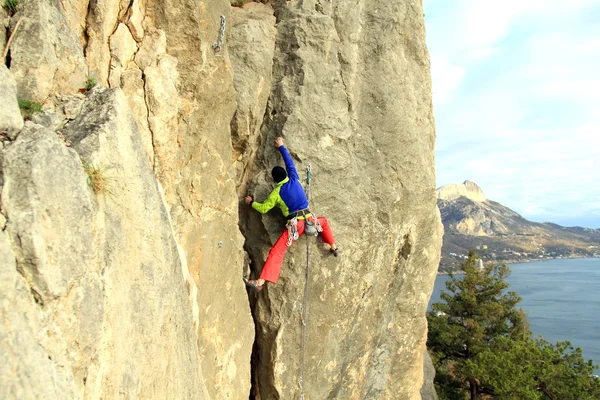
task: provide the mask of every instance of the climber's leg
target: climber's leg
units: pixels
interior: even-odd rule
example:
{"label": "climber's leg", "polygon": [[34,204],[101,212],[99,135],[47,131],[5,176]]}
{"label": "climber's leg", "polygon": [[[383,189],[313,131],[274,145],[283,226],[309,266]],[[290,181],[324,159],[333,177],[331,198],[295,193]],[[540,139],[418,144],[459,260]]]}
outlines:
{"label": "climber's leg", "polygon": [[330,245],[332,249],[333,250],[338,249],[337,248],[333,234],[329,224],[327,218],[323,217],[317,217],[321,226],[323,229],[322,233],[321,231],[322,237],[322,242]]}
{"label": "climber's leg", "polygon": [[[260,276],[257,282],[259,286],[263,285],[265,281],[275,283],[277,283],[285,254],[288,248],[286,244],[288,237],[288,231],[286,230],[281,235],[271,249]],[[298,220],[297,227],[299,236],[304,234],[304,220]]]}

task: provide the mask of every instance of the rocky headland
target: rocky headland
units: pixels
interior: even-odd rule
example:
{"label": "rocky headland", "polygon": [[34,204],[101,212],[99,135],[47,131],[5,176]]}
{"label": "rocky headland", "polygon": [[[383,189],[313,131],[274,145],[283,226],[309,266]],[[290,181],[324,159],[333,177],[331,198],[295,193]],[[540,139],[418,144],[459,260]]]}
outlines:
{"label": "rocky headland", "polygon": [[450,184],[437,189],[438,203],[444,226],[443,246],[440,267],[441,272],[456,268],[465,258],[470,249],[475,249],[484,261],[510,263],[517,263],[557,258],[600,257],[600,230],[578,227],[564,227],[550,223],[536,223],[527,220],[517,213],[498,203],[487,199],[478,185],[467,180],[463,184]]}

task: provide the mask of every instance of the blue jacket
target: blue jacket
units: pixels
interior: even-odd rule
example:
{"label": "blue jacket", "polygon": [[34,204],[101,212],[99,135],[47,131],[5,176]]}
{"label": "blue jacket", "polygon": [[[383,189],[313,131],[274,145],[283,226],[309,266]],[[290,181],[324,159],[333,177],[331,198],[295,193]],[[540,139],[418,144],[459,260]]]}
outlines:
{"label": "blue jacket", "polygon": [[263,214],[267,212],[277,205],[281,210],[285,217],[292,213],[308,208],[309,205],[303,187],[299,181],[299,177],[293,161],[286,148],[283,145],[278,148],[284,160],[288,177],[281,181],[277,185],[265,201],[261,203],[253,201],[251,204],[253,208]]}

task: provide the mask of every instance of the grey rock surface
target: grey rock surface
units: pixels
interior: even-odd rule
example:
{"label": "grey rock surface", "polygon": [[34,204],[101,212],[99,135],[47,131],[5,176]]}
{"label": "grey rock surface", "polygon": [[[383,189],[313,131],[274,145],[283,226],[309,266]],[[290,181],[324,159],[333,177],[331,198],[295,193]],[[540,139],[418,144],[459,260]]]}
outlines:
{"label": "grey rock surface", "polygon": [[[54,132],[29,122],[14,143],[5,150],[3,164],[5,182],[2,193],[2,204],[9,220],[7,231],[16,249],[16,255],[20,269],[26,278],[31,281],[32,289],[42,302],[65,296],[70,286],[84,274],[92,262],[93,249],[92,232],[89,228],[92,224],[94,205],[90,197],[86,177],[76,152],[67,148]],[[54,235],[55,231],[61,232],[64,236]]]}
{"label": "grey rock surface", "polygon": [[0,10],[0,46],[4,52],[4,48],[8,39],[7,34],[6,36],[8,25],[9,27],[10,19],[4,7]]}
{"label": "grey rock surface", "polygon": [[[14,304],[24,304],[15,310],[14,325],[8,324],[9,338],[24,330],[20,324],[33,318],[31,335],[25,331],[20,337],[19,349],[8,365],[26,367],[37,360],[36,349],[47,362],[38,364],[38,382],[32,383],[28,376],[10,375],[9,393],[23,393],[24,398],[33,398],[39,387],[57,392],[55,398],[114,398],[119,397],[159,399],[170,398],[207,398],[199,363],[197,341],[184,266],[161,191],[144,152],[139,132],[121,91],[96,89],[86,100],[78,117],[65,127],[64,134],[72,144],[72,149],[66,147],[64,141],[48,128],[28,123],[15,142],[5,149],[3,166],[5,183],[2,194],[2,213],[7,217],[6,228],[16,263],[8,266],[20,286],[15,284],[2,293]],[[82,162],[96,167],[107,177],[111,194],[94,193],[88,186]],[[12,343],[2,341],[2,354],[10,354]],[[31,357],[22,351],[33,348]]]}
{"label": "grey rock surface", "polygon": [[75,34],[71,30],[63,14],[57,7],[57,2],[50,0],[24,1],[20,6],[20,10],[13,18],[14,23],[22,17],[22,22],[18,30],[15,34],[11,46],[11,63],[10,68],[17,82],[18,98],[43,103],[57,92],[63,94],[74,94],[81,88],[85,86],[88,70],[80,43]]}
{"label": "grey rock surface", "polygon": [[4,399],[35,399],[39,398],[66,399],[75,399],[77,393],[73,378],[68,369],[61,368],[56,362],[49,358],[48,354],[38,340],[39,321],[37,317],[37,310],[27,282],[17,271],[16,257],[13,252],[7,236],[5,232],[0,232],[0,308],[3,318],[3,322],[0,326],[0,397]]}
{"label": "grey rock surface", "polygon": [[2,106],[0,109],[0,138],[5,137],[14,140],[19,130],[22,129],[24,122],[19,107],[17,97],[16,82],[5,65],[0,65],[0,103]]}
{"label": "grey rock surface", "polygon": [[423,355],[424,359],[423,363],[424,373],[424,382],[420,392],[422,400],[439,400],[434,386],[434,380],[436,372],[433,363],[429,354],[427,350],[425,350]]}
{"label": "grey rock surface", "polygon": [[243,8],[233,8],[231,18],[228,40],[228,50],[230,55],[234,79],[233,83],[236,91],[237,109],[232,122],[232,131],[233,157],[237,172],[238,194],[241,198],[247,192],[247,183],[250,177],[251,168],[244,168],[252,165],[258,148],[257,144],[272,84],[273,57],[275,48],[276,26],[276,20],[273,14],[273,9],[269,6],[258,3],[249,3]]}
{"label": "grey rock surface", "polygon": [[[162,143],[173,143],[175,147],[169,147],[168,157],[161,157],[155,150],[155,166],[160,161],[161,169],[174,179],[161,180],[171,212],[177,238],[186,255],[190,275],[198,289],[197,303],[199,308],[198,331],[199,359],[210,397],[214,399],[247,397],[250,391],[250,358],[254,341],[254,327],[243,282],[244,254],[244,240],[239,230],[237,186],[236,174],[232,164],[231,122],[236,110],[236,96],[227,45],[218,53],[211,48],[218,36],[221,14],[231,23],[231,6],[222,0],[209,0],[200,3],[194,0],[149,0],[146,7],[153,12],[146,15],[145,24],[165,33],[167,54],[177,59],[176,69],[178,98],[169,100],[179,102],[177,131],[152,132],[167,139]],[[148,54],[157,53],[151,48],[161,46],[149,46]],[[152,29],[146,29],[145,42]]]}

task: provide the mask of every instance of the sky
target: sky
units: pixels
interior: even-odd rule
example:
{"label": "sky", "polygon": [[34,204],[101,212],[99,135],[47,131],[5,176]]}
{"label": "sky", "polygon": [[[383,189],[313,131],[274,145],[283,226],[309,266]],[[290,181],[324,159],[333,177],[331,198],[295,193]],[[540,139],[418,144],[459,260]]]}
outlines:
{"label": "sky", "polygon": [[436,122],[436,159],[437,187],[470,179],[479,185],[487,197],[512,209],[531,221],[557,223],[561,225],[600,228],[600,0],[424,0],[427,42],[431,60],[434,111]]}

